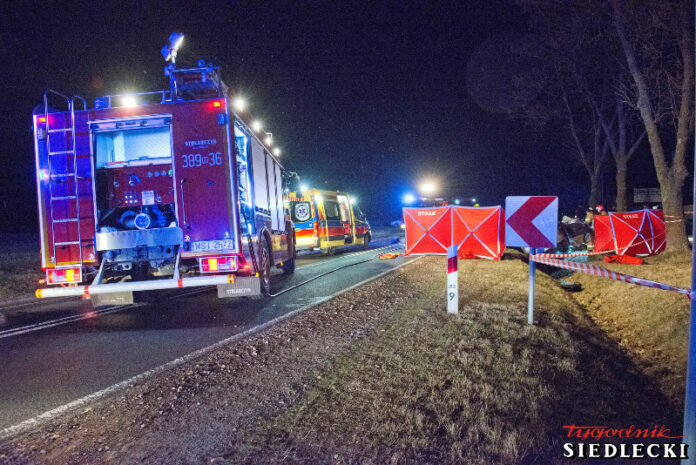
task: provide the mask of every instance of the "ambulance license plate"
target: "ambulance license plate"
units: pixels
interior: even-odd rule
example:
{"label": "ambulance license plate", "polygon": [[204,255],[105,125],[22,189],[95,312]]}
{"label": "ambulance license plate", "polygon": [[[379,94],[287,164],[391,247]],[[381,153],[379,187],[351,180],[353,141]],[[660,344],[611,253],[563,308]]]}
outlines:
{"label": "ambulance license plate", "polygon": [[221,240],[201,241],[190,242],[190,252],[206,251],[233,250],[235,250],[235,243],[233,239],[225,239]]}

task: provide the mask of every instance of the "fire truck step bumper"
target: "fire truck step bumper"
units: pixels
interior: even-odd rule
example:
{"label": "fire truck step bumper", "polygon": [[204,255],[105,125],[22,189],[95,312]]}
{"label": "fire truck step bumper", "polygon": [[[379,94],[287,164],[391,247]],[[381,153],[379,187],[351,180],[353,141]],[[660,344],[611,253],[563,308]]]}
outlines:
{"label": "fire truck step bumper", "polygon": [[141,281],[125,282],[119,283],[103,284],[68,287],[56,287],[40,289],[36,289],[36,298],[72,296],[78,296],[124,292],[142,291],[207,286],[235,283],[238,278],[234,275],[216,275],[214,276],[205,276],[176,279]]}

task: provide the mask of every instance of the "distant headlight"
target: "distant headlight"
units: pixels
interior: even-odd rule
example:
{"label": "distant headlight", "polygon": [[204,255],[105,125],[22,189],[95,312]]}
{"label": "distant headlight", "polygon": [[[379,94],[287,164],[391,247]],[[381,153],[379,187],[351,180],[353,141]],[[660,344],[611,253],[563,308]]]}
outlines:
{"label": "distant headlight", "polygon": [[402,223],[400,226],[401,229],[405,229],[405,224]]}

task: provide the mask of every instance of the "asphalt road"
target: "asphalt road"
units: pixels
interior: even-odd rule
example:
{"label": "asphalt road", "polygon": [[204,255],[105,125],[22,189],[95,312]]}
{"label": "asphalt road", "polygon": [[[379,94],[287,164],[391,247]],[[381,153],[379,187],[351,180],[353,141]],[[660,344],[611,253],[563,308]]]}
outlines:
{"label": "asphalt road", "polygon": [[[347,288],[404,263],[404,257],[391,260],[374,260],[341,269],[276,297],[257,301],[246,299],[218,299],[215,288],[159,292],[148,302],[95,314],[89,302],[71,299],[40,303],[29,312],[7,312],[8,324],[0,330],[0,430],[11,426],[103,389],[290,312],[323,300]],[[299,257],[294,275],[274,274],[273,287],[274,293],[341,266],[374,257],[380,252],[376,249],[389,245],[391,237],[373,241],[370,250],[347,249],[333,257],[314,255]]]}

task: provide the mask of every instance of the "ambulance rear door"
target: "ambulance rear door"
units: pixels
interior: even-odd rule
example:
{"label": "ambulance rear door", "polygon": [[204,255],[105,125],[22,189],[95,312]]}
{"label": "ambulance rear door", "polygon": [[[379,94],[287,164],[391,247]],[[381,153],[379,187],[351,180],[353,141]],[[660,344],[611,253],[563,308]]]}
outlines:
{"label": "ambulance rear door", "polygon": [[345,237],[345,243],[350,244],[354,243],[354,238],[353,219],[351,211],[351,207],[349,198],[345,195],[337,195],[340,216],[340,220],[342,225]]}

